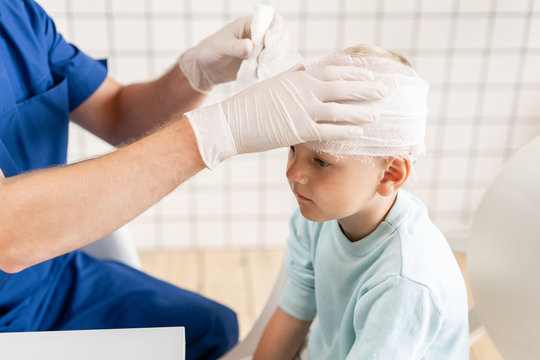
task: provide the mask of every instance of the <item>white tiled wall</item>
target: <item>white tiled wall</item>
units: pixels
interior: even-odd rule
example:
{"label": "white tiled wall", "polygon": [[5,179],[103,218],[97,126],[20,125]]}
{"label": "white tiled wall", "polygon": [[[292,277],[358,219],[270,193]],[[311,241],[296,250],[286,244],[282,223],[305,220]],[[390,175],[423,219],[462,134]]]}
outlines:
{"label": "white tiled wall", "polygon": [[[474,211],[485,189],[507,159],[520,147],[540,133],[540,4],[533,0],[335,0],[268,0],[285,19],[293,44],[307,56],[322,54],[357,43],[373,43],[404,54],[431,84],[429,103],[430,115],[427,133],[428,156],[417,165],[419,183],[413,190],[429,207],[433,219],[457,247],[463,246]],[[287,234],[287,219],[296,206],[284,178],[286,150],[282,149],[263,154],[241,156],[225,163],[213,172],[205,171],[183,185],[153,208],[138,217],[130,226],[140,248],[239,247],[283,245]],[[247,0],[38,0],[56,21],[59,29],[70,40],[95,57],[109,57],[110,74],[124,83],[149,79],[159,75],[172,64],[181,52],[237,16],[248,14],[258,2]],[[71,160],[110,151],[110,146],[72,126],[69,153]],[[215,102],[227,93],[227,86],[208,97],[208,102]]]}

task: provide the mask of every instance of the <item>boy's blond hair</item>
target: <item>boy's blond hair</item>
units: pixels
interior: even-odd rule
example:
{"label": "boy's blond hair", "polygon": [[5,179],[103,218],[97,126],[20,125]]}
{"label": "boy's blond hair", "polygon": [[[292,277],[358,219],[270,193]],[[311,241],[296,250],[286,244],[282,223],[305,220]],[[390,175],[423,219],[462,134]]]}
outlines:
{"label": "boy's blond hair", "polygon": [[374,57],[385,58],[399,62],[403,64],[412,68],[412,66],[406,58],[401,55],[391,51],[374,45],[368,44],[360,44],[349,47],[342,51],[352,57]]}

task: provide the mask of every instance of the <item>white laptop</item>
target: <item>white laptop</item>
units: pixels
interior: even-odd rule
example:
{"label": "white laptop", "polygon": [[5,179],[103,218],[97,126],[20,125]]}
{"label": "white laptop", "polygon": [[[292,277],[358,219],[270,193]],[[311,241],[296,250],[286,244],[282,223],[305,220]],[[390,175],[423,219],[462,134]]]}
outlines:
{"label": "white laptop", "polygon": [[161,327],[155,328],[117,329],[97,330],[57,331],[9,333],[0,333],[0,359],[7,360],[132,360],[185,360],[185,335],[183,327]]}

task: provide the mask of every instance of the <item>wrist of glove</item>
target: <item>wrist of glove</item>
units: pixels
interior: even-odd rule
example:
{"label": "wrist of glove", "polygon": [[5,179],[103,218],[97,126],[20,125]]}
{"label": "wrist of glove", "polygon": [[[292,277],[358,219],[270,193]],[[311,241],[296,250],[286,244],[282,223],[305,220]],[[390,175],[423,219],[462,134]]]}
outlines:
{"label": "wrist of glove", "polygon": [[195,90],[201,93],[206,94],[210,92],[215,84],[201,68],[198,62],[198,56],[197,52],[195,48],[191,48],[182,54],[178,59],[178,65],[188,80],[191,87]]}
{"label": "wrist of glove", "polygon": [[238,154],[234,138],[227,120],[220,103],[210,106],[194,110],[185,114],[189,121],[194,132],[200,154],[205,164],[209,169],[213,169],[222,162],[232,156]]}
{"label": "wrist of glove", "polygon": [[356,104],[340,103],[344,101],[353,101],[378,100],[385,96],[385,88],[371,81],[374,75],[368,70],[356,67],[334,66],[326,66],[304,71],[289,71],[264,81],[260,82],[228,99],[211,106],[195,110],[186,114],[194,131],[202,158],[208,168],[213,168],[226,159],[236,154],[255,152],[292,145],[308,141],[351,139],[363,134],[360,124],[371,122],[376,119],[376,114]]}

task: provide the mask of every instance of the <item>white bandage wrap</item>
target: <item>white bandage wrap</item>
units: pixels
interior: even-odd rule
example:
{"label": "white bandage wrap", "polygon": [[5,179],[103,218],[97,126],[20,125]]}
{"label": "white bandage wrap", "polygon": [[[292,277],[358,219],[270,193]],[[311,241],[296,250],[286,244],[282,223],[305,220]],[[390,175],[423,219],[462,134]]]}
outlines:
{"label": "white bandage wrap", "polygon": [[406,154],[414,161],[425,151],[424,137],[428,110],[427,105],[428,83],[417,75],[416,71],[412,68],[392,59],[377,57],[358,57],[352,56],[340,51],[307,66],[314,67],[322,65],[340,65],[364,67],[375,73],[375,82],[383,85],[387,88],[388,94],[383,100],[357,102],[358,106],[374,110],[379,114],[376,122],[362,125],[364,134],[355,140],[309,142],[305,145],[314,150],[328,153],[338,156],[347,156],[354,155],[362,157],[396,156]]}

